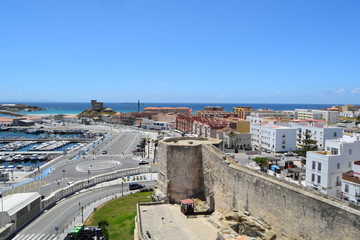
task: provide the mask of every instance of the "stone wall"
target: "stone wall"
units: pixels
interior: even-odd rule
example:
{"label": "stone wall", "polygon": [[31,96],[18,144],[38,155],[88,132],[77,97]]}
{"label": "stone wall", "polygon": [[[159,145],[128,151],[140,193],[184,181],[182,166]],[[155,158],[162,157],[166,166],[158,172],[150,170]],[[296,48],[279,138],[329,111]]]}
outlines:
{"label": "stone wall", "polygon": [[162,159],[166,158],[171,159],[171,162],[164,161],[160,161],[159,170],[159,182],[158,187],[167,197],[170,202],[178,202],[182,199],[193,197],[205,199],[204,193],[202,161],[201,152],[201,145],[193,146],[169,146],[165,147],[163,145],[159,147],[160,157]]}
{"label": "stone wall", "polygon": [[[180,146],[164,145],[160,142],[159,147],[160,160],[159,177],[162,173],[164,179],[170,184],[167,190],[171,198],[177,202],[181,199],[192,197],[191,194],[198,193],[198,198],[203,198],[211,205],[215,204],[215,210],[233,210],[250,213],[254,217],[270,225],[277,234],[279,239],[358,239],[360,232],[360,211],[349,207],[347,203],[324,196],[315,191],[285,182],[264,174],[239,166],[230,159],[225,157],[224,153],[212,145],[190,146]],[[203,187],[203,192],[199,191],[198,187]],[[160,164],[165,161],[166,168]],[[194,181],[193,186],[189,181]],[[178,193],[175,198],[173,193]],[[193,166],[193,170],[188,169]],[[163,183],[163,188],[167,186]]]}

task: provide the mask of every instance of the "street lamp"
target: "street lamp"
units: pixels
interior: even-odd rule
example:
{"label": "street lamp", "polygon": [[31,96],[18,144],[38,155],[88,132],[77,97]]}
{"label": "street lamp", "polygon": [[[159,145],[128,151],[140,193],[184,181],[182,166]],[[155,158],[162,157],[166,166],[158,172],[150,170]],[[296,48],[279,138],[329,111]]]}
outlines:
{"label": "street lamp", "polygon": [[83,215],[83,205],[81,208],[82,222],[83,223],[84,222]]}
{"label": "street lamp", "polygon": [[63,169],[62,171],[63,179],[65,179],[65,174],[66,170]]}

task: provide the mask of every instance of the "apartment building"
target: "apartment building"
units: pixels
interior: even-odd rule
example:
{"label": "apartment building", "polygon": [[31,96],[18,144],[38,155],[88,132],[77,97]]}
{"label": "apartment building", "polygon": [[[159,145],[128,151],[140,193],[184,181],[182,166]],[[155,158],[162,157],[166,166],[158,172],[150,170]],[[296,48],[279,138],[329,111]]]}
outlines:
{"label": "apartment building", "polygon": [[348,136],[344,135],[343,138],[327,140],[325,146],[325,151],[321,151],[307,152],[306,163],[306,186],[320,191],[320,192],[334,196],[340,196],[342,181],[342,174],[351,170],[353,166],[353,162],[360,160],[360,135]]}
{"label": "apartment building", "polygon": [[342,138],[343,134],[343,128],[338,127],[328,126],[326,121],[313,119],[309,119],[307,120],[294,120],[289,123],[290,126],[297,129],[297,133],[296,136],[297,140],[297,144],[301,144],[302,140],[306,138],[306,136],[310,136],[310,139],[317,141],[317,145],[319,150],[323,150],[325,146],[325,141],[331,139]]}
{"label": "apartment building", "polygon": [[250,128],[251,138],[251,142],[254,149],[261,149],[266,150],[272,152],[285,152],[289,151],[296,150],[296,129],[291,127],[284,126],[275,124],[268,124],[265,123],[261,124],[251,124],[251,130]]}
{"label": "apartment building", "polygon": [[192,133],[202,137],[205,137],[216,138],[216,131],[225,127],[229,127],[230,123],[231,122],[220,120],[222,119],[214,118],[194,118],[192,124]]}
{"label": "apartment building", "polygon": [[238,107],[233,107],[233,113],[234,113],[238,114],[239,118],[243,120],[245,120],[247,116],[251,116],[250,115],[253,110],[253,108],[251,107],[246,107],[236,106]]}
{"label": "apartment building", "polygon": [[295,118],[297,119],[304,120],[311,119],[324,120],[329,124],[334,124],[338,122],[339,118],[339,111],[334,110],[336,109],[328,110],[323,110],[303,109],[295,109]]}

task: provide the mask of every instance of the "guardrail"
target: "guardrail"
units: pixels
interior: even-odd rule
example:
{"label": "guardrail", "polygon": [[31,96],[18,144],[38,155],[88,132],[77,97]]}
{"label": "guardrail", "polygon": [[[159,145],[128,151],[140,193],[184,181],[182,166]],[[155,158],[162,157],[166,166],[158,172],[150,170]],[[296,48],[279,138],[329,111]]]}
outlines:
{"label": "guardrail", "polygon": [[130,175],[134,175],[151,172],[151,167],[147,166],[142,166],[140,167],[120,170],[95,176],[88,179],[75,182],[69,186],[55,191],[47,197],[42,200],[42,211],[54,205],[58,201],[75,193],[83,189],[91,187],[97,184],[113,180]]}

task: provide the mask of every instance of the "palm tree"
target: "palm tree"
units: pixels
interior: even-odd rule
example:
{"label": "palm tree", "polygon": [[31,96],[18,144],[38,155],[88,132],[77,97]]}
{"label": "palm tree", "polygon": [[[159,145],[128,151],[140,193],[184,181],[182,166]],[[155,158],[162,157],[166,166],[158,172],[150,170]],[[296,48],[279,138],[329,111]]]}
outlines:
{"label": "palm tree", "polygon": [[157,148],[159,140],[153,140],[154,148],[154,156],[153,163],[155,163],[156,156],[157,150]]}
{"label": "palm tree", "polygon": [[236,135],[234,131],[230,131],[229,133],[230,141],[229,146],[230,144],[232,149],[234,146],[234,138]]}

